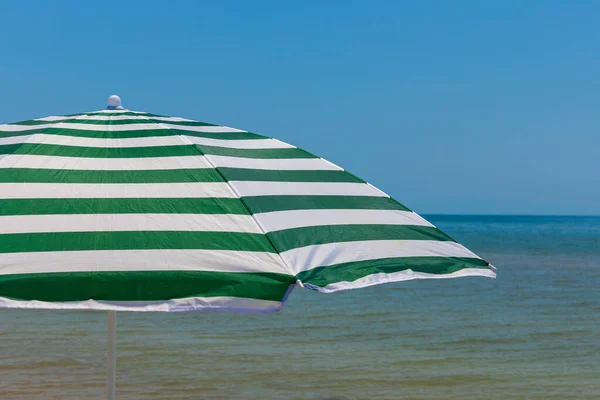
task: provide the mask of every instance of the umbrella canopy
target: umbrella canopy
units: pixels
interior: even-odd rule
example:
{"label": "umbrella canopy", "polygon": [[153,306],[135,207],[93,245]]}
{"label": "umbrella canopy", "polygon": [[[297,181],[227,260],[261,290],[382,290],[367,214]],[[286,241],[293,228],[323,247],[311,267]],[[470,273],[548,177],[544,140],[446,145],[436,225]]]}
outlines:
{"label": "umbrella canopy", "polygon": [[301,286],[324,293],[410,279],[495,275],[493,267],[390,196],[334,164],[282,141],[238,129],[190,120],[122,109],[119,99],[111,98],[109,109],[0,125],[0,308],[88,309],[143,311],[182,311],[206,309],[270,312],[279,310],[293,287]]}

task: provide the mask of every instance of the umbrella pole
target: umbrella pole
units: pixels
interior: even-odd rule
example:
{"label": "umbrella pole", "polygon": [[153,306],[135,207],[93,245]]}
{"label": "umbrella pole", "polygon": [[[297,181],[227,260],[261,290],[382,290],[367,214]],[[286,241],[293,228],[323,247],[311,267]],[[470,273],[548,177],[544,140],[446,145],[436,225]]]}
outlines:
{"label": "umbrella pole", "polygon": [[108,311],[107,320],[108,324],[107,329],[107,385],[106,390],[107,400],[115,400],[116,396],[116,311]]}

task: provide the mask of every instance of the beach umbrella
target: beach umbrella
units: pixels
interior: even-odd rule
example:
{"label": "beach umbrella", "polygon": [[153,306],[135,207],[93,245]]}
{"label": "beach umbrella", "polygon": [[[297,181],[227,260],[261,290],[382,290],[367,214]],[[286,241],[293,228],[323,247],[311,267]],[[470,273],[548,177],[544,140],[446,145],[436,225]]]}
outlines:
{"label": "beach umbrella", "polygon": [[108,311],[108,399],[115,398],[115,311],[173,311],[218,310],[264,313],[279,311],[295,286],[326,293],[412,279],[476,276],[496,277],[492,266],[390,196],[342,168],[311,153],[281,141],[239,129],[124,109],[118,96],[111,96],[106,110],[62,116],[53,116],[0,126],[0,304],[1,308],[100,310]]}

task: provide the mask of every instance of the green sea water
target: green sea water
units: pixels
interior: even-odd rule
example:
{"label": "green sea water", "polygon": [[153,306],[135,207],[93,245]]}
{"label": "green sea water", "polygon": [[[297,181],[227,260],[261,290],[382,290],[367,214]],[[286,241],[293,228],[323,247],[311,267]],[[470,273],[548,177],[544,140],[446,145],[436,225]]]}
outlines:
{"label": "green sea water", "polygon": [[[332,294],[321,294],[295,289],[282,313],[266,315],[218,313],[118,313],[118,399],[546,399],[600,399],[600,217],[453,216],[426,216],[431,222],[498,267],[498,279],[470,278],[403,282]],[[106,314],[101,312],[72,312],[0,310],[0,399],[103,399],[105,375]]]}

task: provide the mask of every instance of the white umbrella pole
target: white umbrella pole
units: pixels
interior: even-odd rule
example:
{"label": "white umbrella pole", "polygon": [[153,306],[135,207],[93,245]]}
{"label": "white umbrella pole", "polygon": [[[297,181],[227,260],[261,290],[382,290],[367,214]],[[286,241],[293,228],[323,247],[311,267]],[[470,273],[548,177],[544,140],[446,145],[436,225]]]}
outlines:
{"label": "white umbrella pole", "polygon": [[106,390],[107,396],[107,400],[116,400],[116,311],[108,311],[107,320],[108,324],[107,331],[107,385]]}

